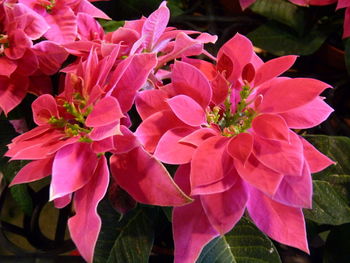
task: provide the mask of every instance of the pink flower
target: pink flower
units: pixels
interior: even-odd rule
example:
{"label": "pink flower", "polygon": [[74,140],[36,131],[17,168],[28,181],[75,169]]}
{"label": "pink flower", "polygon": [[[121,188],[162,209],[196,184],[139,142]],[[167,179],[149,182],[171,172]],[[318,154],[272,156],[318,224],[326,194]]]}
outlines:
{"label": "pink flower", "polygon": [[175,262],[194,262],[205,245],[216,236],[230,231],[242,215],[246,208],[256,225],[264,232],[276,241],[308,251],[302,208],[310,208],[312,192],[311,173],[319,171],[333,163],[329,158],[320,153],[301,137],[293,132],[290,128],[304,129],[314,126],[325,120],[333,110],[327,105],[319,95],[328,85],[318,80],[303,78],[292,79],[278,76],[291,67],[295,60],[296,56],[286,56],[263,63],[254,53],[251,41],[238,34],[219,49],[217,65],[190,59],[186,59],[190,64],[183,62],[175,62],[171,76],[171,83],[156,90],[147,90],[140,93],[136,100],[136,106],[143,120],[136,133],[147,150],[162,162],[180,165],[174,180],[195,200],[192,204],[174,209],[173,227],[175,244]]}
{"label": "pink flower", "polygon": [[182,205],[191,201],[176,185],[164,167],[157,160],[144,150],[137,139],[127,127],[128,120],[126,112],[130,109],[137,91],[144,83],[148,75],[156,64],[156,58],[151,54],[141,54],[130,57],[119,64],[116,69],[113,68],[118,52],[118,47],[111,55],[99,60],[95,52],[91,52],[87,60],[79,64],[76,71],[66,75],[63,93],[55,97],[48,94],[38,97],[32,104],[34,121],[39,126],[21,135],[13,140],[6,155],[13,160],[24,159],[33,160],[19,171],[10,185],[34,181],[52,174],[50,189],[50,200],[54,201],[56,207],[61,208],[73,201],[75,215],[69,219],[68,224],[71,236],[81,254],[87,262],[92,262],[94,249],[101,226],[101,220],[97,213],[97,205],[106,193],[110,177],[105,153],[110,151],[113,155],[110,159],[112,175],[121,187],[125,190],[137,201],[152,205],[175,206]]}

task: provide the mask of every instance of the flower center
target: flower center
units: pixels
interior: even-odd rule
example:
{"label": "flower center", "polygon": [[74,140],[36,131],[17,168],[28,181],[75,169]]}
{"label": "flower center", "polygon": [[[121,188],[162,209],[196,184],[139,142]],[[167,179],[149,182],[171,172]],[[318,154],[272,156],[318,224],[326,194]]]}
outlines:
{"label": "flower center", "polygon": [[37,0],[39,4],[39,5],[43,6],[46,10],[47,12],[51,12],[54,7],[55,7],[56,1],[57,0]]}
{"label": "flower center", "polygon": [[[223,136],[230,137],[237,135],[246,131],[251,127],[252,121],[257,114],[253,108],[249,107],[252,101],[248,102],[247,100],[252,91],[252,89],[247,82],[242,88],[239,94],[240,98],[239,102],[237,103],[236,107],[232,107],[231,98],[231,90],[229,90],[229,93],[224,103],[224,107],[214,106],[212,110],[207,113],[207,121],[209,125],[214,124],[218,125],[221,129]],[[232,109],[236,109],[233,113]]]}
{"label": "flower center", "polygon": [[0,56],[3,55],[3,54],[5,50],[5,49],[9,47],[9,42],[8,35],[4,34],[0,34]]}
{"label": "flower center", "polygon": [[64,130],[66,137],[71,137],[80,136],[79,141],[84,142],[93,142],[87,135],[92,131],[92,127],[86,127],[85,122],[86,118],[92,112],[92,107],[86,107],[86,101],[78,92],[74,96],[74,101],[70,102],[64,101],[62,105],[65,110],[65,116],[71,116],[66,118],[62,117],[58,118],[52,115],[48,122],[58,128],[62,128]]}

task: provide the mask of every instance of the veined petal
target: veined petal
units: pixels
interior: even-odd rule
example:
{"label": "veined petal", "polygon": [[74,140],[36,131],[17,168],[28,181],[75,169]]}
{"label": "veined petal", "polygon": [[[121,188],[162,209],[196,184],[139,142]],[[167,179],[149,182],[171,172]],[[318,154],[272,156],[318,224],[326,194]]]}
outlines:
{"label": "veined petal", "polygon": [[248,133],[241,133],[231,139],[227,145],[227,151],[231,156],[232,157],[242,162],[243,166],[245,163],[249,157],[253,149],[253,145],[254,139],[252,135]]}
{"label": "veined petal", "polygon": [[247,192],[240,178],[231,188],[224,192],[215,194],[207,195],[201,195],[200,198],[202,205],[211,224],[214,229],[223,235],[230,231],[243,215],[248,198]]}
{"label": "veined petal", "polygon": [[289,55],[290,56],[285,56],[276,58],[268,61],[265,63],[260,67],[258,69],[256,73],[254,82],[254,86],[257,86],[261,84],[278,76],[286,71],[295,63],[297,56]]}
{"label": "veined petal", "polygon": [[180,139],[181,139],[194,131],[194,129],[190,127],[178,127],[180,128],[175,128],[168,131],[163,135],[159,141],[156,149],[154,153],[155,157],[162,162],[172,164],[182,164],[190,162],[192,158],[193,152],[195,151],[196,147],[192,145],[188,144],[180,143]]}
{"label": "veined petal", "polygon": [[53,158],[47,158],[45,159],[33,161],[23,167],[17,174],[12,181],[10,185],[11,186],[18,184],[27,183],[42,179],[43,178],[50,175],[52,170],[52,168]]}
{"label": "veined petal", "polygon": [[120,186],[132,196],[136,201],[147,204],[166,206],[181,206],[191,201],[174,182],[164,166],[141,147],[137,147],[129,152],[122,154],[115,154],[111,157],[110,162],[112,175]]}
{"label": "veined petal", "polygon": [[87,262],[92,262],[93,260],[94,249],[97,241],[101,226],[101,220],[97,212],[97,208],[98,204],[102,199],[106,193],[109,181],[109,172],[105,156],[101,156],[96,169],[90,181],[82,188],[77,191],[74,196],[74,201],[75,215],[68,220],[68,225],[70,234],[80,253]]}
{"label": "veined petal", "polygon": [[0,58],[0,69],[1,75],[9,78],[11,74],[15,71],[17,67],[17,63],[16,63],[12,60],[11,60],[4,56],[3,56],[1,57]]}
{"label": "veined petal", "polygon": [[206,116],[205,112],[201,106],[194,100],[190,97],[185,95],[178,95],[176,96],[171,98],[167,100],[168,103],[170,107],[177,117],[185,123],[191,126],[200,126],[200,125],[205,123],[206,121]]}
{"label": "veined petal", "polygon": [[190,177],[191,185],[191,189],[210,184],[217,182],[223,179],[232,168],[233,163],[233,159],[229,155],[226,150],[226,146],[228,141],[228,138],[221,136],[214,136],[204,141],[196,150],[193,155],[191,165],[191,173]]}
{"label": "veined petal", "polygon": [[190,134],[182,138],[179,142],[182,143],[186,144],[190,144],[197,147],[207,139],[210,137],[214,136],[219,135],[219,133],[213,129],[209,128],[202,128],[196,130]]}
{"label": "veined petal", "polygon": [[113,141],[114,147],[112,151],[114,153],[118,154],[122,153],[126,153],[135,148],[141,146],[141,145],[136,136],[126,127],[122,125],[120,128],[121,128],[122,135],[117,135],[113,137]]}
{"label": "veined petal", "polygon": [[52,179],[50,187],[50,200],[66,195],[75,191],[81,188],[88,183],[91,179],[94,173],[98,163],[98,159],[96,154],[90,149],[90,144],[77,142],[73,144],[66,146],[58,151],[55,156],[53,164]]}
{"label": "veined petal", "polygon": [[95,141],[99,141],[115,135],[121,135],[120,126],[120,121],[118,120],[116,121],[111,123],[104,126],[98,127],[93,128],[92,132],[89,135],[90,138]]}
{"label": "veined petal", "polygon": [[327,167],[333,164],[335,164],[335,162],[333,161],[325,155],[320,152],[311,144],[303,138],[299,137],[303,145],[304,155],[306,161],[310,169],[311,173],[315,173],[321,171]]}
{"label": "veined petal", "polygon": [[284,119],[279,116],[276,114],[262,114],[256,117],[255,117],[252,123],[252,126],[256,134],[266,139],[275,140],[285,141],[289,142],[289,129]]}
{"label": "veined petal", "polygon": [[51,117],[54,117],[59,118],[59,116],[57,104],[55,99],[52,95],[48,94],[44,94],[46,95],[42,95],[35,100],[32,104],[33,117],[34,121],[37,125],[43,125],[48,124]]}
{"label": "veined petal", "polygon": [[303,213],[301,208],[296,208],[287,206],[272,200],[254,188],[249,188],[250,195],[247,206],[249,214],[258,228],[273,239],[279,242],[299,249],[309,253],[308,244],[307,244],[305,224]]}
{"label": "veined petal", "polygon": [[324,102],[322,98],[316,97],[315,99],[308,103],[300,107],[279,114],[286,122],[289,127],[295,129],[305,129],[313,127],[321,123],[327,119],[330,114],[334,111],[328,104]]}
{"label": "veined petal", "polygon": [[94,107],[92,111],[88,116],[85,122],[86,126],[93,127],[98,127],[105,126],[107,125],[115,122],[124,116],[123,112],[122,112],[118,101],[115,97],[107,96],[109,97],[105,97],[98,102]]}
{"label": "veined petal", "polygon": [[54,202],[54,206],[59,209],[66,207],[71,201],[72,197],[72,194],[67,194],[67,195],[57,198],[53,200]]}
{"label": "veined petal", "polygon": [[164,91],[160,90],[156,90],[154,89],[152,90],[145,90],[138,93],[136,98],[135,100],[135,104],[138,112],[141,118],[144,120],[156,112],[169,109],[169,105],[166,103],[167,95]]}
{"label": "veined petal", "polygon": [[284,204],[288,206],[303,208],[307,208],[311,209],[312,205],[312,181],[311,177],[310,170],[307,164],[305,162],[303,170],[303,174],[300,176],[285,176],[281,182],[277,191],[272,197],[272,199],[280,203]]}

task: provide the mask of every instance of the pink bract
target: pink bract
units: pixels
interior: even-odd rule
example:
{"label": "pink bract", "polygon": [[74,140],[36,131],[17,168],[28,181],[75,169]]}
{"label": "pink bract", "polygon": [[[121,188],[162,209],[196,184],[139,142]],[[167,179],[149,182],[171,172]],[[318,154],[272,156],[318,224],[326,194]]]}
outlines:
{"label": "pink bract", "polygon": [[[291,130],[291,128],[303,129],[312,127],[324,121],[333,110],[319,96],[329,85],[318,80],[306,78],[297,78],[293,79],[279,76],[293,65],[296,56],[287,56],[274,59],[265,63],[254,53],[252,44],[247,38],[237,34],[218,51],[217,65],[192,59],[183,59],[187,62],[175,62],[171,75],[171,83],[154,90],[146,90],[140,93],[136,100],[136,106],[143,120],[135,133],[147,150],[162,162],[180,165],[174,180],[195,200],[190,206],[174,208],[173,228],[175,244],[175,262],[194,262],[205,245],[215,237],[231,230],[246,209],[257,226],[270,237],[281,243],[296,247],[308,253],[308,248],[302,208],[310,208],[312,195],[311,172],[319,171],[334,163],[330,159],[320,153],[300,136]],[[187,218],[185,222],[180,218]]]}

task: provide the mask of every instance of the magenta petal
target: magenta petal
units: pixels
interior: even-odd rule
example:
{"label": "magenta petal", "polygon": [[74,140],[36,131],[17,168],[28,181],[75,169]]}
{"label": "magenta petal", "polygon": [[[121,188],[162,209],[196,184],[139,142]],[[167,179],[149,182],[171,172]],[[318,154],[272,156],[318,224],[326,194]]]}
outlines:
{"label": "magenta petal", "polygon": [[252,155],[250,157],[244,165],[239,161],[235,161],[235,166],[241,178],[258,189],[269,195],[273,195],[278,189],[279,185],[283,178],[283,175],[272,170],[262,164]]}
{"label": "magenta petal", "polygon": [[105,126],[97,127],[93,128],[92,132],[89,134],[89,138],[95,141],[99,141],[115,135],[121,134],[120,129],[120,121],[118,120],[114,122],[106,125]]}
{"label": "magenta petal", "polygon": [[258,69],[255,76],[254,86],[257,86],[261,84],[278,76],[288,70],[294,63],[297,57],[298,56],[289,55],[291,56],[285,56],[273,59],[265,63],[260,67]]}
{"label": "magenta petal", "polygon": [[145,47],[147,51],[151,51],[154,46],[160,37],[163,33],[168,23],[170,16],[170,12],[168,8],[167,8],[165,4],[162,4],[159,8],[150,15],[145,21],[143,25],[142,32],[142,36],[144,37],[144,41]]}
{"label": "magenta petal", "polygon": [[231,139],[227,145],[227,151],[231,156],[232,157],[237,159],[243,163],[243,166],[249,157],[253,149],[253,143],[254,139],[252,135],[248,133],[241,133]]}
{"label": "magenta petal", "polygon": [[255,117],[252,123],[252,126],[256,134],[266,139],[276,140],[280,140],[289,141],[289,129],[284,119],[277,115],[273,114],[262,114],[256,117]]}
{"label": "magenta petal", "polygon": [[155,157],[162,162],[172,164],[182,164],[190,162],[192,158],[193,152],[197,149],[193,145],[181,143],[178,141],[194,131],[194,128],[181,127],[179,128],[175,128],[168,131],[162,136],[160,140],[154,153]]}
{"label": "magenta petal", "polygon": [[0,71],[2,76],[10,77],[11,74],[15,71],[17,67],[17,63],[11,60],[6,57],[2,56],[1,58],[0,56]]}
{"label": "magenta petal", "polygon": [[257,0],[241,0],[239,1],[242,9],[243,10],[247,8]]}
{"label": "magenta petal", "polygon": [[[204,246],[211,240],[219,234],[211,225],[202,207],[200,199],[196,198],[194,202],[185,206],[174,208],[172,217],[174,241],[175,245],[174,260],[175,263],[191,263],[195,262]],[[175,180],[185,191],[189,191],[189,164],[180,166],[175,175]]]}
{"label": "magenta petal", "polygon": [[169,109],[169,107],[167,103],[166,104],[167,95],[164,91],[160,90],[156,90],[152,89],[154,90],[145,90],[141,92],[138,93],[135,102],[136,107],[138,112],[140,116],[143,120],[147,118],[153,114],[159,111]]}
{"label": "magenta petal", "polygon": [[289,206],[307,208],[311,209],[312,205],[312,181],[311,177],[310,170],[307,164],[304,165],[303,174],[300,176],[285,176],[281,182],[277,191],[273,196],[272,199],[276,201]]}
{"label": "magenta petal", "polygon": [[331,87],[325,83],[315,79],[305,78],[295,78],[293,79],[285,79],[281,81],[276,81],[271,84],[270,88],[266,91],[264,95],[263,100],[259,107],[259,111],[265,113],[269,113],[271,112],[276,113],[285,112],[299,107],[305,105],[316,98],[324,89]]}
{"label": "magenta petal", "polygon": [[167,100],[168,103],[170,107],[177,117],[185,123],[191,126],[200,126],[200,125],[205,123],[206,121],[206,115],[202,107],[194,100],[192,98],[185,95],[179,95]]}
{"label": "magenta petal", "polygon": [[121,118],[125,116],[124,115],[121,110],[118,100],[116,98],[108,96],[102,99],[95,105],[93,110],[92,111],[88,116],[85,122],[86,125],[90,127],[98,127],[105,126],[107,125],[115,122]]}
{"label": "magenta petal", "polygon": [[350,7],[346,8],[345,12],[344,21],[343,33],[342,37],[344,38],[348,38],[350,35],[350,8],[348,8]]}
{"label": "magenta petal", "polygon": [[109,172],[106,159],[103,155],[98,162],[96,170],[92,176],[91,180],[82,188],[77,191],[74,196],[74,206],[76,214],[68,220],[68,225],[70,234],[80,253],[87,262],[93,262],[94,249],[97,241],[101,226],[101,220],[97,212],[97,208],[98,204],[102,199],[106,193],[109,181]]}
{"label": "magenta petal", "polygon": [[11,186],[18,184],[27,183],[42,179],[43,178],[50,175],[52,170],[52,166],[53,158],[47,158],[45,159],[33,161],[23,167],[17,174],[12,181],[10,185]]}
{"label": "magenta petal", "polygon": [[325,121],[328,117],[334,110],[324,102],[322,98],[318,97],[313,100],[305,105],[280,114],[280,116],[284,118],[287,123],[288,127],[295,129],[305,129],[313,127]]}
{"label": "magenta petal", "polygon": [[235,184],[231,188],[224,192],[216,194],[208,195],[201,195],[200,198],[203,207],[209,220],[214,228],[222,235],[223,235],[230,231],[243,215],[245,208],[247,202],[248,196],[247,192],[241,180],[237,180]]}
{"label": "magenta petal", "polygon": [[35,100],[32,104],[33,117],[34,121],[37,125],[41,125],[48,124],[51,117],[59,118],[59,115],[57,105],[55,98],[52,95],[48,94],[44,94],[46,95],[42,95]]}
{"label": "magenta petal", "polygon": [[212,87],[213,93],[213,95],[212,100],[215,105],[218,105],[224,102],[225,98],[226,98],[228,93],[229,87],[228,81],[224,78],[223,74],[219,73],[218,73],[216,77],[210,82]]}
{"label": "magenta petal", "polygon": [[137,147],[141,146],[141,145],[136,136],[126,127],[122,125],[120,128],[121,128],[122,135],[117,135],[113,137],[113,142],[114,146],[112,152],[117,154],[121,153],[125,153]]}
{"label": "magenta petal", "polygon": [[183,205],[191,201],[174,182],[164,166],[141,147],[138,147],[125,154],[114,154],[110,160],[111,172],[117,183],[137,201],[141,203],[164,206],[178,206]]}
{"label": "magenta petal", "polygon": [[217,135],[219,135],[219,133],[213,129],[209,128],[202,128],[196,130],[190,134],[182,138],[179,142],[181,143],[190,144],[197,147],[207,139],[210,137]]}
{"label": "magenta petal", "polygon": [[273,239],[279,242],[302,250],[309,254],[308,244],[307,244],[305,224],[303,213],[301,208],[295,208],[284,205],[272,200],[257,190],[250,187],[250,196],[247,207],[250,216],[259,229]]}
{"label": "magenta petal", "polygon": [[335,162],[333,161],[325,155],[318,151],[314,146],[304,139],[304,138],[300,137],[300,139],[303,145],[304,153],[305,160],[307,161],[308,165],[310,168],[311,173],[315,173],[321,171],[327,167],[333,164],[335,164]]}
{"label": "magenta petal", "polygon": [[81,188],[88,183],[92,176],[95,170],[98,163],[98,159],[96,154],[90,149],[90,144],[77,142],[73,144],[66,146],[58,151],[55,156],[53,164],[52,175],[52,180],[50,188],[50,200],[66,195],[75,191]]}
{"label": "magenta petal", "polygon": [[181,121],[180,121],[171,110],[163,110],[152,115],[141,123],[137,129],[135,134],[148,152],[154,152],[155,149],[160,139],[167,130],[177,127],[188,126]]}
{"label": "magenta petal", "polygon": [[[206,78],[203,73],[193,66],[187,63],[177,61],[174,66],[172,73],[172,80],[173,86],[177,94],[181,94],[189,96],[197,102],[204,110],[208,106],[212,96],[212,91],[209,82]],[[200,89],[197,88],[200,87]]]}
{"label": "magenta petal", "polygon": [[290,142],[271,140],[267,140],[255,135],[254,148],[254,153],[257,159],[266,166],[282,174],[294,176],[298,176],[302,174],[302,170],[304,162],[303,150],[303,146],[298,136],[294,132],[290,131]]}
{"label": "magenta petal", "polygon": [[71,201],[72,197],[72,194],[67,194],[67,195],[57,198],[53,200],[54,202],[54,206],[59,209],[66,207]]}
{"label": "magenta petal", "polygon": [[232,158],[229,155],[226,150],[226,146],[228,141],[228,138],[221,136],[215,136],[208,139],[201,144],[194,153],[192,158],[191,167],[191,188],[193,189],[200,186],[203,186],[217,182],[223,179],[232,168],[233,162]]}

